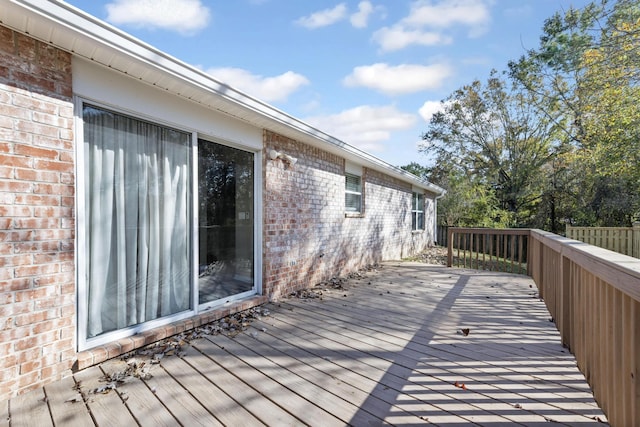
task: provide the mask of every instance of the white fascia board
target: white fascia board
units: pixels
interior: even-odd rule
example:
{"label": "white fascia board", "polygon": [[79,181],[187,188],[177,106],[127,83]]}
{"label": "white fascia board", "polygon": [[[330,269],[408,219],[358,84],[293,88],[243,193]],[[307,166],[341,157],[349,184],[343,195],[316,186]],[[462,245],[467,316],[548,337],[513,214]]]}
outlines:
{"label": "white fascia board", "polygon": [[[281,133],[297,135],[305,142],[339,155],[348,160],[387,174],[425,189],[438,195],[444,194],[445,190],[440,187],[419,178],[374,156],[333,137],[286,113],[217,80],[208,74],[173,57],[94,17],[81,10],[61,1],[53,0],[8,0],[9,5],[2,4],[2,8],[18,8],[17,13],[6,14],[17,22],[2,22],[22,32],[28,32],[32,35],[71,53],[110,66],[118,60],[122,60],[160,72],[174,79],[180,84],[203,91],[227,101],[229,108],[235,107],[248,112],[248,116],[240,117],[226,110],[226,113],[241,120]],[[110,61],[101,62],[91,55],[75,51],[74,44],[88,41],[96,45],[96,49],[104,49],[112,52],[115,57]],[[47,30],[40,28],[40,33],[28,30],[28,19],[34,19],[40,25],[48,24],[52,27]],[[69,34],[65,44],[53,40],[55,31],[62,31]],[[143,82],[145,77],[138,77]],[[7,0],[0,0],[4,4]]]}

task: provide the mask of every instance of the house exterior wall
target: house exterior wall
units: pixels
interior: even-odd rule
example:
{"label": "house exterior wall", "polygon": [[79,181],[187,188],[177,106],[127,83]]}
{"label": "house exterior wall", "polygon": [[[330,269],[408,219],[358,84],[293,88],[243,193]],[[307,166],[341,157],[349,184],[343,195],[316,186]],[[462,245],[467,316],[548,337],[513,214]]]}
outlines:
{"label": "house exterior wall", "polygon": [[0,356],[0,400],[14,394],[26,391],[69,373],[75,357],[74,203],[74,163],[71,58],[69,54],[0,26]]}
{"label": "house exterior wall", "polygon": [[[264,135],[264,212],[263,261],[264,265],[263,284],[266,295],[273,300],[337,276],[343,275],[382,260],[399,259],[422,250],[433,243],[433,210],[426,209],[426,231],[411,232],[411,212],[412,186],[386,174],[363,167],[363,213],[359,215],[345,215],[345,159],[322,150],[265,130]],[[273,149],[297,158],[295,165],[291,166],[279,159],[271,160],[267,154]],[[427,206],[433,206],[433,195],[426,194]]]}
{"label": "house exterior wall", "polygon": [[[0,26],[0,356],[0,401],[43,385],[67,375],[73,370],[91,366],[166,337],[265,302],[382,260],[401,258],[422,249],[433,242],[431,226],[420,232],[411,232],[411,185],[372,169],[362,167],[363,215],[345,215],[345,159],[310,145],[267,131],[207,110],[82,59],[74,58],[68,53]],[[262,216],[257,216],[258,228],[262,227],[262,252],[255,264],[262,270],[262,295],[218,308],[82,352],[77,352],[77,262],[75,258],[76,186],[76,157],[74,117],[74,96],[134,112],[144,111],[148,116],[161,122],[177,124],[203,137],[251,150],[263,159],[255,168],[263,190],[256,198],[262,204]],[[273,148],[299,159],[295,166],[289,167],[280,160],[270,160],[267,153]],[[431,217],[426,208],[426,223],[431,224]],[[427,194],[426,204],[433,203]]]}

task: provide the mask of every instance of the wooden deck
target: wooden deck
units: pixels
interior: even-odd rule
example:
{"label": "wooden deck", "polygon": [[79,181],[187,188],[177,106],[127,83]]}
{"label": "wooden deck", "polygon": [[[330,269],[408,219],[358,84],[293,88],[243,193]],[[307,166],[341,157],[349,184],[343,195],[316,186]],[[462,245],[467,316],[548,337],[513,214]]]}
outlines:
{"label": "wooden deck", "polygon": [[159,364],[145,365],[152,377],[145,379],[125,375],[123,383],[103,394],[90,392],[108,384],[99,380],[106,374],[123,372],[128,364],[122,360],[110,361],[33,392],[0,403],[0,426],[134,426],[215,426],[290,425],[337,426],[413,425],[432,424],[445,426],[492,425],[601,425],[607,424],[571,354],[560,345],[559,336],[531,279],[522,276],[447,268],[416,263],[385,263],[381,268],[345,282],[344,288],[316,288],[315,298],[294,297],[267,305],[270,314],[252,322],[247,330],[231,338],[219,333],[192,341],[185,354],[163,357]]}

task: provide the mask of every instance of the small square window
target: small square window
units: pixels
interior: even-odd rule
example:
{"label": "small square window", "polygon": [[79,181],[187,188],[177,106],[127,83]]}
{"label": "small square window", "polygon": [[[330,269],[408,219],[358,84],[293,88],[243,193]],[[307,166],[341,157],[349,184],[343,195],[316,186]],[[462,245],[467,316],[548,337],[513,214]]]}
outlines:
{"label": "small square window", "polygon": [[348,213],[362,213],[362,186],[361,177],[356,175],[350,174],[345,174],[345,211]]}
{"label": "small square window", "polygon": [[412,192],[412,230],[417,231],[424,230],[424,195],[417,192]]}

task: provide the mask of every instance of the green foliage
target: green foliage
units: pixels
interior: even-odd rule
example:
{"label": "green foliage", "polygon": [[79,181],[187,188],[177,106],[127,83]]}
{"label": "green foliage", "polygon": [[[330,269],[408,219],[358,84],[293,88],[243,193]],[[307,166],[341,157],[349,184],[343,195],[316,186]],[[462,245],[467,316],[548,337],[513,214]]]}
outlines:
{"label": "green foliage", "polygon": [[[555,126],[547,117],[539,114],[535,104],[535,94],[511,86],[494,71],[486,83],[476,81],[459,89],[442,102],[443,110],[433,116],[423,137],[424,143],[421,150],[435,156],[440,173],[438,177],[442,182],[443,176],[448,175],[449,183],[458,187],[458,204],[462,204],[468,211],[467,216],[475,221],[475,225],[498,223],[508,226],[525,226],[542,199],[544,188],[542,176],[543,168],[553,157],[556,150],[553,141]],[[466,195],[473,200],[464,201]]]}
{"label": "green foliage", "polygon": [[400,166],[400,168],[415,175],[420,178],[428,179],[431,173],[431,169],[427,167],[423,166],[416,162],[412,162],[409,164],[404,166]]}
{"label": "green foliage", "polygon": [[425,142],[421,150],[429,153],[437,162],[430,168],[430,178],[458,195],[441,204],[448,225],[480,225],[503,222],[511,226],[532,226],[560,233],[565,220],[582,225],[627,225],[640,217],[640,110],[637,106],[640,93],[640,0],[595,1],[580,9],[571,9],[548,18],[543,27],[539,46],[509,64],[506,78],[494,71],[486,82],[475,81],[457,90],[442,102],[443,111],[433,116],[423,137]]}

